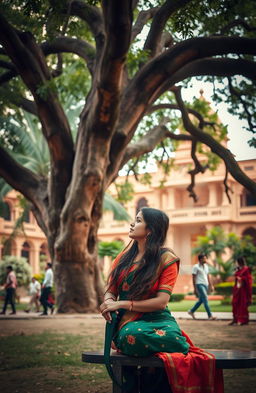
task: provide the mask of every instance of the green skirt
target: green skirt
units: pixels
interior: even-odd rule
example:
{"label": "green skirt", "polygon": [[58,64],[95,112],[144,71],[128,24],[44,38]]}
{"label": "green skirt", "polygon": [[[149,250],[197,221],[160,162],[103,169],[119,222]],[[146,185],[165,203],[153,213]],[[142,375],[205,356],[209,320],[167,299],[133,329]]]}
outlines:
{"label": "green skirt", "polygon": [[187,354],[189,349],[189,345],[182,333],[175,319],[167,308],[165,310],[147,313],[144,313],[142,317],[135,321],[129,322],[121,328],[113,340],[122,353],[131,356],[149,356],[158,352],[165,352],[172,353],[176,352],[180,353]]}

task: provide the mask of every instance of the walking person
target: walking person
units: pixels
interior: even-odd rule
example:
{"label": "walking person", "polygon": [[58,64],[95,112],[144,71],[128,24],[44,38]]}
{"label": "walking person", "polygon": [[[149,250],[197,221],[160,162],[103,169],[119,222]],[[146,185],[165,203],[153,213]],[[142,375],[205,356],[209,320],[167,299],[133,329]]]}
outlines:
{"label": "walking person", "polygon": [[209,320],[215,320],[217,317],[213,317],[210,308],[208,301],[208,289],[210,293],[214,289],[209,276],[209,269],[207,263],[207,256],[202,253],[198,255],[198,263],[194,265],[192,271],[192,275],[194,290],[195,295],[198,297],[198,300],[192,308],[188,310],[188,314],[194,319],[196,319],[195,314],[194,316],[195,311],[199,308],[201,304],[203,304],[207,313]]}
{"label": "walking person", "polygon": [[29,313],[34,304],[36,308],[36,312],[40,312],[40,301],[39,301],[41,293],[41,284],[37,281],[35,277],[32,277],[29,287],[30,300],[28,308],[24,311],[28,313]]}
{"label": "walking person", "polygon": [[[178,274],[180,260],[171,249],[164,247],[169,226],[169,218],[165,213],[157,209],[143,207],[138,213],[135,220],[130,227],[129,236],[132,240],[125,250],[119,254],[113,263],[103,302],[100,306],[101,313],[108,323],[106,325],[105,357],[108,370],[110,370],[110,365],[106,357],[110,350],[109,334],[114,328],[113,341],[113,348],[124,354],[132,356],[149,356],[154,354],[163,360],[165,367],[166,375],[157,375],[163,371],[159,369],[141,369],[142,375],[141,392],[147,392],[180,393],[180,387],[184,387],[183,393],[210,391],[217,393],[223,392],[221,371],[215,368],[215,360],[213,355],[199,348],[195,347],[187,335],[180,328],[167,306]],[[132,367],[127,367],[124,372],[124,390],[128,393],[136,391],[138,381]],[[116,313],[117,311],[118,324],[114,325]],[[107,330],[109,325],[112,330]]]}
{"label": "walking person", "polygon": [[39,315],[42,315],[40,316],[47,315],[48,315],[48,308],[52,309],[51,310],[51,315],[54,311],[54,305],[48,301],[48,299],[51,293],[53,285],[53,275],[52,264],[48,262],[46,266],[46,271],[44,281],[43,281],[41,294],[40,301],[43,307],[43,313]]}
{"label": "walking person", "polygon": [[17,286],[17,281],[16,276],[11,265],[8,265],[6,269],[7,273],[6,282],[4,286],[6,291],[5,299],[3,309],[1,313],[0,314],[5,314],[7,309],[8,303],[10,303],[12,310],[11,315],[16,314],[15,298],[15,294]]}
{"label": "walking person", "polygon": [[232,304],[233,320],[229,325],[236,325],[234,324],[243,325],[247,325],[249,322],[249,316],[248,307],[252,301],[252,276],[249,268],[246,264],[245,258],[241,257],[237,258],[236,265],[235,280],[235,284],[233,288]]}

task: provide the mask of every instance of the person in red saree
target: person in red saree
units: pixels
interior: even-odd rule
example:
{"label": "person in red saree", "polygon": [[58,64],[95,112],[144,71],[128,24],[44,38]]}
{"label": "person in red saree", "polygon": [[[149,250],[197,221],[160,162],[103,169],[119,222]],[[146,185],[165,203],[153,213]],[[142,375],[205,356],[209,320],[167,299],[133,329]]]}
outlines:
{"label": "person in red saree", "polygon": [[[172,250],[163,247],[169,227],[169,218],[165,213],[157,209],[145,207],[138,212],[135,221],[131,224],[129,235],[133,242],[114,260],[103,302],[99,308],[106,321],[111,322],[111,312],[118,311],[119,323],[114,339],[114,343],[118,351],[130,356],[149,356],[154,354],[163,360],[168,380],[164,391],[157,383],[156,390],[152,390],[152,383],[148,384],[150,392],[195,393],[223,393],[223,382],[221,370],[215,369],[215,359],[213,355],[199,348],[195,347],[187,335],[181,331],[175,319],[171,314],[167,306],[179,271],[179,259]],[[134,390],[130,388],[130,393]]]}
{"label": "person in red saree", "polygon": [[235,284],[233,288],[232,307],[233,319],[230,325],[234,325],[236,324],[241,325],[245,325],[249,323],[249,316],[248,307],[251,303],[252,299],[252,276],[249,268],[246,264],[245,258],[241,257],[237,258],[236,265],[235,280]]}

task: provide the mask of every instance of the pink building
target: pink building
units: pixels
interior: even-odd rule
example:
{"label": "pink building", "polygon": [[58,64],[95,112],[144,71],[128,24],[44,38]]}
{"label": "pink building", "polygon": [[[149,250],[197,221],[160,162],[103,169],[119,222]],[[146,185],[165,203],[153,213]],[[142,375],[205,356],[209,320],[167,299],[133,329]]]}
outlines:
{"label": "pink building", "polygon": [[[146,205],[150,207],[162,209],[169,215],[170,223],[167,245],[172,248],[181,259],[181,267],[179,277],[175,287],[175,293],[185,293],[192,290],[191,269],[197,258],[190,256],[198,235],[204,235],[206,231],[214,226],[219,225],[227,232],[234,232],[239,236],[250,234],[256,241],[256,200],[239,184],[229,175],[228,183],[233,191],[230,204],[224,190],[223,181],[225,174],[225,167],[222,162],[214,173],[207,171],[203,174],[197,175],[195,191],[199,198],[196,203],[190,198],[186,189],[190,182],[190,176],[187,172],[188,166],[192,164],[192,160],[190,156],[190,141],[181,143],[175,156],[175,167],[167,178],[163,188],[159,186],[164,174],[160,170],[152,174],[152,182],[151,186],[140,184],[132,176],[128,178],[136,191],[132,200],[126,206],[130,216],[134,217],[138,208]],[[125,222],[114,221],[111,213],[105,213],[99,232],[99,239],[103,241],[123,240],[127,245],[129,224]],[[246,160],[238,163],[248,176],[256,181],[256,160]],[[106,259],[104,269],[106,273],[109,268],[109,264]],[[125,181],[119,177],[118,181]]]}
{"label": "pink building", "polygon": [[[256,200],[239,184],[229,175],[228,183],[233,191],[231,195],[231,204],[229,203],[223,187],[223,180],[225,173],[224,164],[220,164],[218,168],[214,173],[207,171],[203,174],[197,175],[196,192],[199,198],[197,204],[190,198],[186,189],[190,182],[190,177],[187,173],[188,167],[192,162],[190,155],[190,142],[183,142],[176,153],[175,158],[175,167],[167,178],[164,187],[160,187],[160,183],[163,178],[163,174],[160,170],[152,174],[152,184],[148,186],[141,184],[132,177],[128,180],[134,185],[135,192],[132,200],[126,206],[130,216],[134,217],[139,208],[146,205],[164,210],[170,218],[170,226],[167,245],[175,250],[176,254],[181,257],[181,266],[180,275],[175,288],[176,293],[187,292],[192,289],[191,270],[196,258],[191,256],[191,250],[195,243],[197,236],[205,234],[206,230],[219,224],[227,232],[231,231],[240,236],[248,233],[256,240]],[[17,256],[25,256],[31,265],[33,273],[40,273],[40,256],[45,255],[48,259],[46,238],[37,225],[32,213],[29,213],[24,224],[24,232],[19,231],[12,241],[10,253]],[[0,255],[3,255],[3,242],[13,231],[15,222],[19,216],[20,209],[16,192],[12,191],[7,196],[5,200],[5,209],[0,220]],[[114,221],[112,212],[105,212],[99,231],[99,239],[104,241],[123,240],[127,245],[129,223]],[[238,163],[248,176],[256,181],[256,160],[246,160]],[[109,270],[109,259],[104,257],[104,273]],[[109,189],[115,196],[115,190],[113,186]],[[117,180],[123,182],[122,177]]]}
{"label": "pink building", "polygon": [[10,237],[13,233],[17,219],[18,219],[21,213],[21,208],[19,202],[18,193],[14,191],[9,192],[5,198],[5,202],[3,211],[0,217],[0,259],[4,253],[9,255],[22,256],[26,258],[31,266],[33,275],[34,274],[40,273],[40,260],[42,256],[49,261],[49,257],[48,253],[46,237],[37,224],[32,212],[28,212],[25,218],[25,222],[23,224],[23,228],[18,229],[13,237],[7,250],[4,249],[4,243],[6,239]]}

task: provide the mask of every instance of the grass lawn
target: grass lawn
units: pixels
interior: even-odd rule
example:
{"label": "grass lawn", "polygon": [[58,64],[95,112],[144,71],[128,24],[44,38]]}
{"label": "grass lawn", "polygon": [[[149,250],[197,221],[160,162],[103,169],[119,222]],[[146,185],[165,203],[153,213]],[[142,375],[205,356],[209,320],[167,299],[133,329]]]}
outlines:
{"label": "grass lawn", "polygon": [[[195,303],[195,300],[183,300],[179,302],[171,302],[167,305],[171,311],[186,311],[190,309]],[[232,308],[231,305],[222,305],[220,300],[210,300],[209,303],[212,312],[232,312]],[[256,304],[254,304],[249,307],[249,312],[256,312]],[[202,311],[204,312],[205,310],[203,305],[201,305],[197,311]]]}
{"label": "grass lawn", "polygon": [[[100,319],[80,317],[66,319],[58,316],[51,318],[42,318],[19,320],[1,320],[0,329],[1,340],[0,345],[0,379],[1,393],[53,393],[57,392],[70,393],[112,393],[111,383],[104,366],[85,364],[81,362],[81,351],[86,350],[97,350],[103,348],[105,322]],[[191,338],[195,344],[203,348],[255,350],[256,346],[256,340],[255,331],[256,323],[252,322],[247,326],[228,326],[226,321],[211,321],[177,320],[180,326]],[[256,387],[255,370],[224,370],[225,388],[225,393],[255,393]]]}

